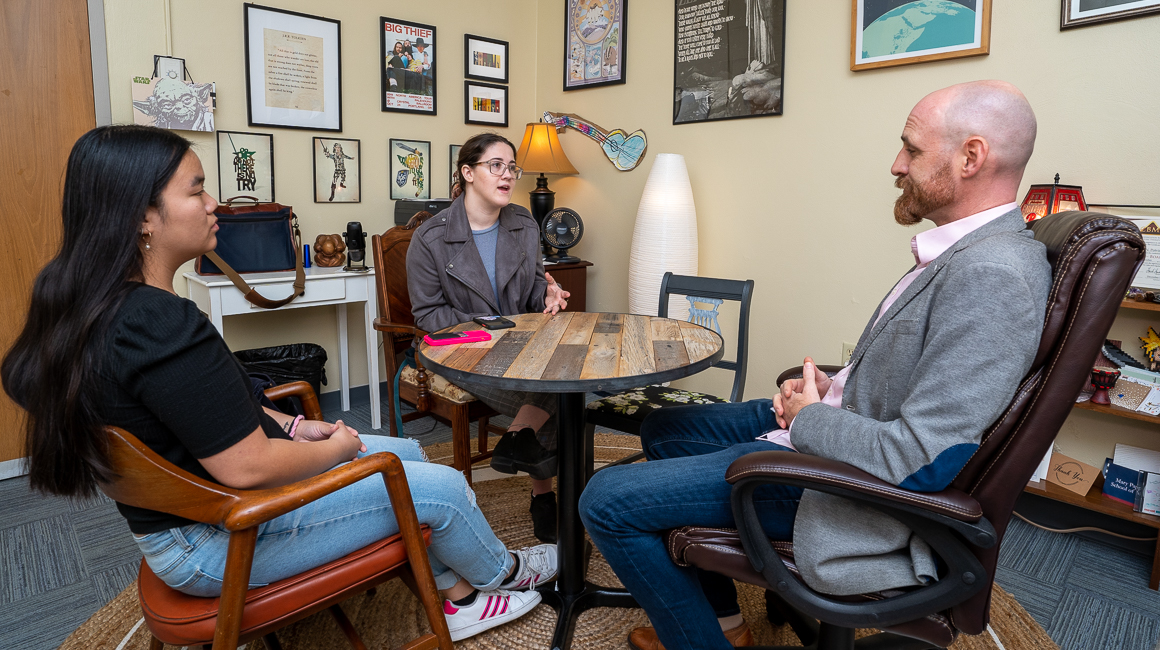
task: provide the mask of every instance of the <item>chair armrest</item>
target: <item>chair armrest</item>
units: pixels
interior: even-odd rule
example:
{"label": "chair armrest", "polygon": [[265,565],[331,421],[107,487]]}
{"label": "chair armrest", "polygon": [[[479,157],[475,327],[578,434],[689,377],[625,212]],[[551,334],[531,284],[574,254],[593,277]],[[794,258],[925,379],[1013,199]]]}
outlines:
{"label": "chair armrest", "polygon": [[[380,452],[337,467],[319,475],[288,485],[269,489],[238,492],[239,501],[230,510],[223,520],[223,526],[230,531],[242,530],[271,520],[375,474],[382,474],[390,492],[392,482],[402,479],[402,486],[406,487],[401,462],[396,455],[386,452]],[[392,503],[402,504],[391,495]],[[410,503],[409,492],[406,501]]]}
{"label": "chair armrest", "polygon": [[372,322],[372,328],[378,331],[387,332],[395,334],[412,335],[419,335],[419,330],[412,326],[395,323],[385,318],[379,317]]}
{"label": "chair armrest", "polygon": [[[784,371],[776,378],[776,385],[780,387],[783,382],[789,379],[801,378],[803,375],[803,366],[797,366]],[[824,372],[827,376],[832,377],[842,370],[845,366],[818,364],[817,367]]]}
{"label": "chair armrest", "polygon": [[916,492],[897,487],[846,463],[817,456],[786,451],[767,451],[747,454],[732,463],[726,473],[726,480],[732,484],[745,477],[756,476],[767,478],[789,479],[794,482],[778,481],[818,490],[824,486],[840,488],[897,504],[914,506],[965,522],[977,522],[982,516],[982,508],[975,499],[957,489],[949,488],[939,492]]}
{"label": "chair armrest", "polygon": [[272,387],[264,391],[265,396],[272,401],[277,401],[292,396],[298,397],[302,404],[307,419],[314,420],[321,420],[323,416],[317,396],[309,383],[304,381],[298,381]]}

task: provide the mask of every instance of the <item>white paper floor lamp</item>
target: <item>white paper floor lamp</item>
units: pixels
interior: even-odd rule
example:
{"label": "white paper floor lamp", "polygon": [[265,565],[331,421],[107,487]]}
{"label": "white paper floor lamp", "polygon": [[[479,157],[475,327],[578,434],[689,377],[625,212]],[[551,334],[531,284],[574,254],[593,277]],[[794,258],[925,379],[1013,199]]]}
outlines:
{"label": "white paper floor lamp", "polygon": [[[656,315],[661,279],[666,271],[681,275],[698,275],[698,245],[696,212],[687,168],[683,155],[660,153],[654,160],[638,209],[633,235],[629,265],[629,312],[637,314]],[[682,311],[682,305],[670,301],[671,310]]]}

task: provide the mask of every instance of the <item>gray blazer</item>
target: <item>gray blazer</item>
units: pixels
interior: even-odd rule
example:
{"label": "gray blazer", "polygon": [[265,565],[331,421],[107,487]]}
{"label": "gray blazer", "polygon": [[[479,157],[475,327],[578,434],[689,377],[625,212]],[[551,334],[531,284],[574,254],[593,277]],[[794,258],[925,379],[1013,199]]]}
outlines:
{"label": "gray blazer", "polygon": [[[1051,276],[1044,245],[1034,240],[1019,211],[1012,211],[971,232],[933,261],[898,298],[875,326],[867,325],[852,356],[841,410],[816,403],[801,410],[793,424],[792,440],[798,451],[845,462],[893,484],[921,492],[945,489],[978,448],[984,430],[998,418],[1032,363],[1041,334]],[[930,548],[896,519],[848,500],[808,490],[802,497],[794,528],[795,559],[807,584],[820,592],[843,595],[922,584],[935,579],[936,571]]]}
{"label": "gray blazer", "polygon": [[539,230],[535,221],[525,208],[510,204],[501,209],[496,246],[496,280],[500,301],[498,305],[473,237],[464,206],[464,199],[461,195],[448,208],[426,221],[414,234],[407,255],[407,283],[416,327],[431,332],[485,315],[510,315],[543,311],[547,286],[540,249]]}

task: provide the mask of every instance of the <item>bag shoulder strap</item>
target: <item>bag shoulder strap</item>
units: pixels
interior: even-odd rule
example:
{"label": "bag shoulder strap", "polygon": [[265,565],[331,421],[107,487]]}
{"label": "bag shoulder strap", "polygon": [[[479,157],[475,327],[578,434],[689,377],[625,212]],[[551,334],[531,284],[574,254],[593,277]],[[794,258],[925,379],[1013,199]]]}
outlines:
{"label": "bag shoulder strap", "polygon": [[253,288],[231,267],[214,251],[210,251],[205,254],[231,281],[238,290],[242,292],[246,300],[256,306],[266,309],[276,309],[289,303],[305,293],[305,273],[303,263],[303,252],[299,227],[296,215],[291,210],[291,220],[295,252],[295,278],[291,295],[281,300],[271,300],[261,295],[257,290]]}

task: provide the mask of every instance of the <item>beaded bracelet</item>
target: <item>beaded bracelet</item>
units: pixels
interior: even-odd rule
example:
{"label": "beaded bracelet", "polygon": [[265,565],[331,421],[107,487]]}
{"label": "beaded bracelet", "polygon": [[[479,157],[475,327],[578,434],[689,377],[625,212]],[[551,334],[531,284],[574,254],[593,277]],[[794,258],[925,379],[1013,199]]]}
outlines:
{"label": "beaded bracelet", "polygon": [[297,415],[294,419],[290,429],[289,434],[290,438],[293,438],[295,434],[298,424],[306,418],[301,415]]}

